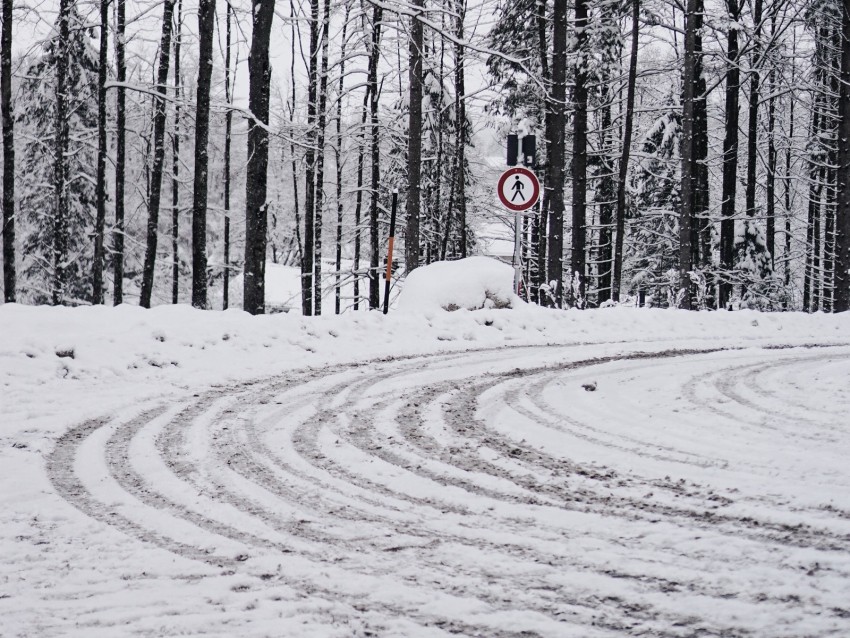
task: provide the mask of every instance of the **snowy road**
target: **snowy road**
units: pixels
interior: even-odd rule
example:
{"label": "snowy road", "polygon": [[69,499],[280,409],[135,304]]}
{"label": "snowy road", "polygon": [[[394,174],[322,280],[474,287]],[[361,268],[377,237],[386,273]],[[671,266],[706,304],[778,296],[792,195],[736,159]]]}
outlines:
{"label": "snowy road", "polygon": [[469,636],[850,636],[850,445],[850,347],[748,349],[696,352],[657,342],[623,354],[624,346],[524,347],[396,359],[359,366],[339,366],[199,393],[182,401],[150,401],[82,424],[64,434],[47,460],[48,477],[61,500],[55,516],[33,521],[34,535],[46,538],[44,551],[8,559],[28,562],[26,587],[42,598],[42,609],[0,604],[7,635],[129,635]]}

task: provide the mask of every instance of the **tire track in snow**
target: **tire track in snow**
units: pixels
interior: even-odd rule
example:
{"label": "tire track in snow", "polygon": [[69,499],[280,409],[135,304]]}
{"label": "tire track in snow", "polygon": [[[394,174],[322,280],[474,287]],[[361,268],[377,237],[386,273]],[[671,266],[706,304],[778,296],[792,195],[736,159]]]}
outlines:
{"label": "tire track in snow", "polygon": [[[182,556],[231,570],[252,569],[252,558],[273,556],[284,565],[283,573],[265,575],[294,587],[340,598],[353,617],[375,604],[384,615],[409,618],[418,625],[471,635],[592,635],[621,635],[625,631],[651,636],[744,635],[753,630],[735,622],[734,608],[767,609],[792,631],[802,606],[776,592],[737,592],[722,564],[727,557],[712,546],[730,535],[748,547],[821,545],[821,549],[847,549],[848,537],[819,528],[776,526],[771,521],[737,516],[698,515],[733,504],[737,497],[699,484],[618,471],[603,464],[583,462],[507,434],[483,417],[480,402],[498,397],[496,410],[512,409],[539,428],[576,436],[591,430],[585,441],[612,447],[621,454],[682,463],[697,458],[670,447],[661,454],[643,449],[638,435],[614,437],[600,424],[580,422],[542,400],[543,394],[569,372],[609,364],[629,357],[609,357],[541,367],[532,364],[537,347],[510,352],[433,356],[379,364],[380,373],[363,375],[350,366],[207,393],[163,421],[164,408],[149,411],[126,423],[101,420],[81,425],[60,440],[47,468],[61,496],[94,518]],[[104,427],[113,429],[101,450],[113,482],[131,498],[188,523],[202,539],[223,538],[245,552],[221,554],[214,542],[201,549],[115,511],[92,494],[72,468],[84,442]],[[330,586],[310,573],[331,567],[342,577],[370,577],[403,588],[408,599],[401,605],[384,591],[376,594]],[[683,535],[706,534],[710,541],[692,542],[699,554],[678,556],[685,569],[658,568],[668,548],[653,527]],[[673,599],[684,592],[720,612],[687,614]],[[670,356],[694,356],[694,352],[633,354],[634,364],[649,368]],[[147,473],[155,459],[139,462],[144,439],[170,474]],[[763,582],[795,576],[790,565],[774,564]],[[827,602],[805,600],[809,613],[832,614]],[[735,384],[750,384],[742,372],[723,395],[735,402]],[[765,558],[759,554],[742,558],[741,574]],[[429,612],[428,598],[443,595],[444,609]],[[647,489],[664,494],[660,499],[640,498]],[[509,363],[521,353],[526,357],[516,371]],[[822,569],[846,578],[839,565]],[[204,455],[192,454],[193,446],[203,441]],[[402,389],[407,401],[399,401],[392,392]],[[191,503],[190,489],[203,498]],[[299,564],[287,575],[286,563]],[[626,551],[635,542],[642,551]]]}

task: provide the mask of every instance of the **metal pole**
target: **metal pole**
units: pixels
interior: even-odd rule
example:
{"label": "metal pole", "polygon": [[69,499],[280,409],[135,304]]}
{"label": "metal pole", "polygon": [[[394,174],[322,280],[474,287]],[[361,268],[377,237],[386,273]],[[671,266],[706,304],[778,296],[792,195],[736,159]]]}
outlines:
{"label": "metal pole", "polygon": [[385,286],[384,297],[383,314],[388,314],[389,299],[392,271],[392,262],[395,234],[396,218],[398,195],[398,191],[394,190],[392,194],[391,214],[388,244],[387,264],[385,278]]}
{"label": "metal pole", "polygon": [[520,293],[520,287],[522,266],[521,261],[521,244],[522,222],[522,212],[517,211],[515,215],[515,241],[513,262],[514,270],[514,291],[518,296]]}

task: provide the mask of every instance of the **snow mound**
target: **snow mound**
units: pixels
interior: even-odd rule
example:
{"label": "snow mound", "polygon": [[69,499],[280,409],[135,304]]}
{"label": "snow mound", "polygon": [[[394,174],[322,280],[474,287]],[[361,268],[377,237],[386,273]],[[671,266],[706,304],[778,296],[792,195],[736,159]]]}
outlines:
{"label": "snow mound", "polygon": [[420,312],[440,309],[450,311],[462,309],[473,310],[488,308],[514,308],[524,303],[513,291],[513,267],[489,257],[476,256],[454,261],[442,261],[418,268],[408,275],[397,303],[399,311]]}

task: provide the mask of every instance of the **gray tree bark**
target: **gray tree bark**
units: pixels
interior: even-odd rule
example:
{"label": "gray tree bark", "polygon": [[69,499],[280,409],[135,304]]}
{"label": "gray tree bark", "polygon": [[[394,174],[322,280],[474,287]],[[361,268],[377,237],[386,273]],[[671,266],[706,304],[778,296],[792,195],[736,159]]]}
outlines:
{"label": "gray tree bark", "polygon": [[198,15],[199,39],[199,58],[197,88],[195,127],[195,153],[192,230],[193,260],[192,295],[192,305],[197,308],[204,308],[208,307],[207,292],[207,265],[206,242],[208,182],[208,148],[209,126],[210,88],[213,66],[213,58],[212,53],[215,22],[215,0],[199,0]]}
{"label": "gray tree bark", "polygon": [[246,191],[246,229],[243,295],[243,309],[252,314],[265,314],[265,267],[267,236],[267,212],[268,129],[271,67],[269,57],[269,45],[275,5],[275,0],[252,0],[253,23],[252,40],[249,58],[249,106],[252,116],[248,124]]}
{"label": "gray tree bark", "polygon": [[4,302],[16,302],[15,202],[14,185],[15,180],[14,121],[11,100],[12,14],[13,0],[3,0],[2,13],[2,32],[0,46],[0,114],[2,118],[3,144],[3,213],[2,220],[4,275]]}

